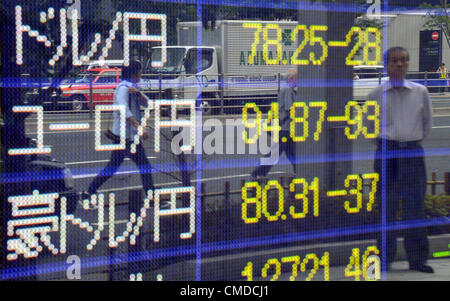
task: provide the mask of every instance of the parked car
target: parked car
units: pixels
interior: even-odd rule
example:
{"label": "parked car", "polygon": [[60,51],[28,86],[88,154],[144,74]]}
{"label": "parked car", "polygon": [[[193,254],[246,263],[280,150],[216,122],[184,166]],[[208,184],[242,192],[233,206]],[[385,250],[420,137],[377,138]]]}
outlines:
{"label": "parked car", "polygon": [[92,82],[92,100],[93,106],[100,104],[112,104],[113,102],[114,91],[120,81],[121,68],[93,68],[91,69],[87,69],[82,71],[74,77],[66,81],[59,87],[60,93],[59,102],[64,103],[66,107],[70,108],[74,111],[78,111],[90,108],[90,96],[91,80]]}

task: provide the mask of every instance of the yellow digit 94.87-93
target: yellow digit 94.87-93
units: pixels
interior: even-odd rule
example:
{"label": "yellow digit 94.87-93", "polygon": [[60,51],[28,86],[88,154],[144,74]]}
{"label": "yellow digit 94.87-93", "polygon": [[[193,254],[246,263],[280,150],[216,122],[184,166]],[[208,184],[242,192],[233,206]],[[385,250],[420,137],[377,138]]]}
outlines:
{"label": "yellow digit 94.87-93", "polygon": [[[346,122],[347,126],[344,130],[346,137],[350,140],[355,140],[361,135],[367,139],[374,139],[379,135],[380,121],[379,122],[380,111],[379,104],[375,101],[367,101],[361,106],[357,101],[349,101],[345,107],[343,116],[329,116],[325,119],[327,108],[327,101],[317,102],[295,102],[289,110],[289,135],[293,142],[305,142],[310,136],[310,130],[313,129],[312,137],[314,141],[319,141],[323,128],[324,122]],[[262,113],[258,106],[254,103],[246,103],[243,109],[242,116],[243,123],[246,129],[242,133],[242,137],[246,144],[255,144],[263,131],[272,133],[273,142],[278,143],[280,139],[279,134],[281,127],[279,119],[279,108],[278,103],[272,103],[266,119],[262,121]],[[315,116],[315,123],[311,124],[310,119],[311,116]],[[251,119],[249,113],[253,115]],[[254,133],[250,135],[250,130]],[[288,137],[280,137],[285,139]],[[286,140],[281,141],[286,143]]]}

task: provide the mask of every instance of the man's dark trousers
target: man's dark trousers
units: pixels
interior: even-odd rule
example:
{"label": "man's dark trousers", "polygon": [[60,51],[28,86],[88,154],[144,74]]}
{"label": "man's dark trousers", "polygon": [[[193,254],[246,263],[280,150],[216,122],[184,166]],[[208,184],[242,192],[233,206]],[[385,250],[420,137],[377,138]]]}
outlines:
{"label": "man's dark trousers", "polygon": [[[282,129],[279,133],[279,157],[284,152],[286,152],[286,156],[293,166],[295,175],[298,174],[298,164],[296,164],[296,146],[294,141],[290,137],[290,132]],[[268,173],[273,166],[274,165],[261,165],[255,169],[252,173],[252,178],[256,178],[257,176],[266,177]],[[287,141],[282,143],[281,137],[286,137]],[[269,158],[271,155],[270,153],[264,156],[265,158]]]}
{"label": "man's dark trousers", "polygon": [[[383,203],[386,207],[386,221],[389,227],[391,223],[396,221],[397,212],[400,206],[400,200],[402,205],[404,221],[417,221],[425,219],[424,204],[426,189],[426,181],[427,181],[423,149],[419,142],[398,142],[389,140],[385,140],[386,150],[383,157],[382,146],[382,140],[378,140],[377,157],[375,161],[375,170],[380,176],[377,189],[377,196],[380,206],[380,216],[383,209]],[[424,265],[428,257],[429,245],[427,237],[426,228],[422,227],[416,228],[411,228],[411,225],[407,225],[407,229],[403,230],[404,236],[404,245],[410,267]],[[393,230],[386,233],[386,260],[389,267],[394,260],[397,247],[396,239],[398,231]],[[378,249],[383,253],[381,233],[378,239]],[[385,192],[386,200],[382,202],[383,189]],[[383,186],[383,176],[382,171],[385,172],[385,181]],[[383,170],[383,158],[385,165],[385,170]]]}
{"label": "man's dark trousers", "polygon": [[[154,190],[150,164],[146,156],[143,146],[139,143],[136,147],[136,151],[134,154],[130,152],[131,140],[126,140],[126,149],[112,151],[110,160],[106,167],[100,172],[90,185],[88,190],[89,194],[94,194],[100,186],[115,174],[126,157],[129,157],[137,166],[139,170],[146,197],[149,189]],[[128,261],[127,270],[128,274],[135,274],[139,272],[143,272],[146,264],[140,260],[138,256],[145,246],[142,239],[144,234],[143,231],[137,236],[135,245],[128,244]],[[140,209],[143,205],[143,200],[130,200],[129,205],[129,212],[135,212],[139,217]]]}

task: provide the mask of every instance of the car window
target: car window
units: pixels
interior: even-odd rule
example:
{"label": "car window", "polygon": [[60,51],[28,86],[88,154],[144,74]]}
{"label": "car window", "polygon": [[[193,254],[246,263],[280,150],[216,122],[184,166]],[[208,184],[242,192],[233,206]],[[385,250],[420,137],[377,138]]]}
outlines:
{"label": "car window", "polygon": [[117,72],[102,72],[97,79],[96,83],[117,83]]}

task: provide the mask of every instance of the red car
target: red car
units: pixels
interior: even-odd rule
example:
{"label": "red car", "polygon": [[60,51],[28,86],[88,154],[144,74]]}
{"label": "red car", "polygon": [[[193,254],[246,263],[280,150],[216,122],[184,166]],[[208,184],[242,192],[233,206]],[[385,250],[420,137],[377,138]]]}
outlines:
{"label": "red car", "polygon": [[92,100],[93,106],[101,104],[112,104],[113,102],[114,92],[120,81],[121,68],[94,68],[87,70],[83,70],[74,78],[64,83],[60,86],[62,102],[69,105],[72,110],[79,111],[90,107],[90,83],[92,79]]}

